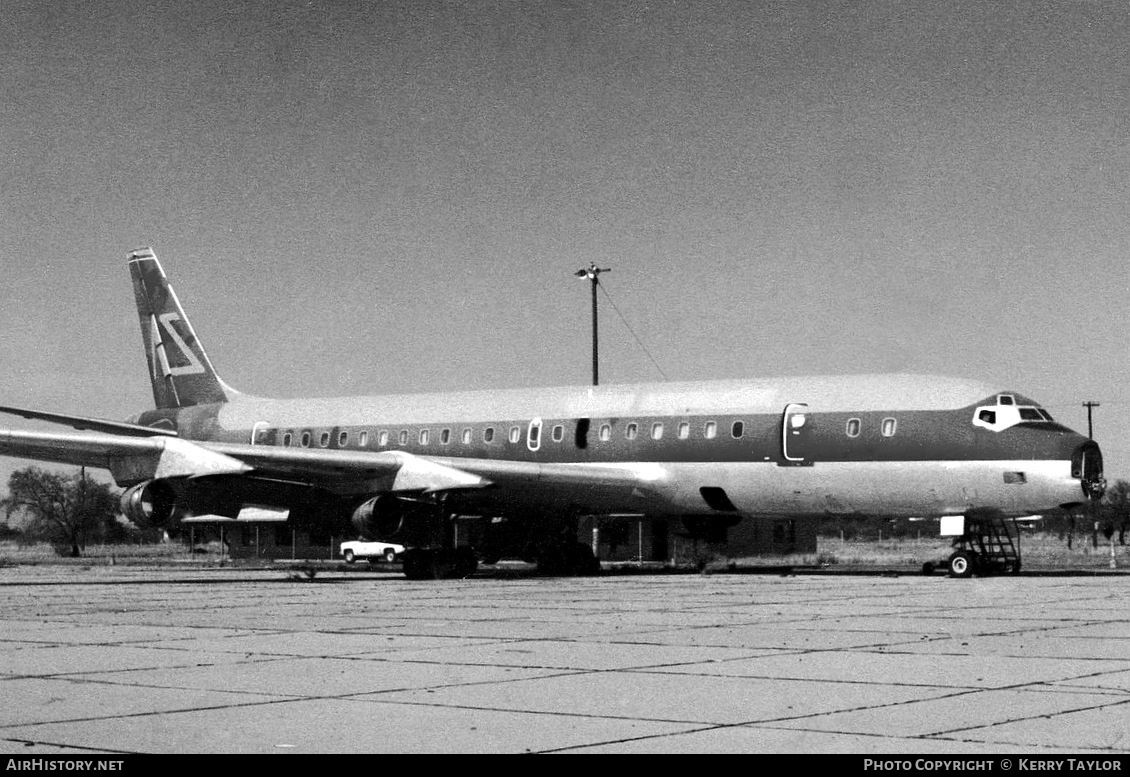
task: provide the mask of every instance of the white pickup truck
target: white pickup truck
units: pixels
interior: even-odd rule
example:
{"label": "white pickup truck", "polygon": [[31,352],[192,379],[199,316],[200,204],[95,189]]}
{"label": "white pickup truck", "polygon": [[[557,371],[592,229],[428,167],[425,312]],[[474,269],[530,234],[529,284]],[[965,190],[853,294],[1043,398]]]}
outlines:
{"label": "white pickup truck", "polygon": [[371,563],[382,559],[387,562],[392,562],[405,550],[404,546],[387,542],[358,540],[340,543],[340,552],[346,563],[351,564],[359,559],[367,560]]}

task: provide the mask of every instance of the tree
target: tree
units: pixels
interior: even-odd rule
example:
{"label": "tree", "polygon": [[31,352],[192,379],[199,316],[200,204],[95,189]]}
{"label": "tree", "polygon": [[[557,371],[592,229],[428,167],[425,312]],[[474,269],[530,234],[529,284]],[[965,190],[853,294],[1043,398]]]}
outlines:
{"label": "tree", "polygon": [[1112,514],[1112,524],[1118,528],[1118,541],[1120,545],[1126,545],[1125,538],[1127,529],[1130,524],[1130,481],[1120,480],[1115,481],[1107,490],[1104,499],[1105,504]]}
{"label": "tree", "polygon": [[0,523],[0,541],[7,540],[18,539],[23,536],[23,532],[19,529],[10,525],[6,520],[4,523]]}
{"label": "tree", "polygon": [[109,485],[92,480],[85,475],[85,470],[69,475],[51,472],[32,466],[12,473],[9,479],[9,495],[0,502],[9,520],[14,513],[23,513],[28,521],[27,532],[29,536],[38,535],[69,549],[71,557],[80,557],[88,541],[100,539],[105,536],[107,529],[115,524],[118,511],[118,498]]}

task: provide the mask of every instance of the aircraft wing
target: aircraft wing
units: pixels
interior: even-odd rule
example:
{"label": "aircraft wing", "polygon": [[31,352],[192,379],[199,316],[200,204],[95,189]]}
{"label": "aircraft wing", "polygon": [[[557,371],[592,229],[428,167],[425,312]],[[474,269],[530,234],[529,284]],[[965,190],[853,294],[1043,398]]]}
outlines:
{"label": "aircraft wing", "polygon": [[586,487],[644,494],[667,475],[659,465],[545,464],[525,462],[421,456],[398,451],[329,450],[227,443],[195,442],[171,436],[130,437],[113,434],[82,434],[0,430],[0,455],[108,469],[118,485],[123,487],[158,478],[240,475],[308,484],[340,493],[426,493],[493,486],[518,489],[553,486]]}
{"label": "aircraft wing", "polygon": [[0,430],[0,455],[106,469],[110,471],[118,485],[125,486],[156,478],[225,474],[245,474],[252,469],[240,461],[179,438],[160,435],[135,437],[112,434],[82,434]]}
{"label": "aircraft wing", "polygon": [[480,477],[402,452],[367,453],[358,451],[313,450],[188,441],[181,438],[157,435],[143,438],[104,434],[51,433],[0,430],[0,454],[52,462],[108,469],[120,487],[158,478],[246,475],[306,483],[335,489],[335,485],[363,481],[373,490],[430,492],[454,488],[474,488],[488,484]]}
{"label": "aircraft wing", "polygon": [[589,464],[565,463],[551,464],[490,459],[422,456],[399,451],[333,450],[223,443],[199,443],[209,450],[241,461],[251,467],[255,475],[308,483],[342,493],[364,490],[372,492],[408,492],[435,493],[440,491],[494,487],[508,489],[563,486],[617,489],[621,491],[643,489],[667,477],[660,465],[634,464]]}
{"label": "aircraft wing", "polygon": [[70,426],[79,430],[131,436],[178,436],[174,430],[148,427],[117,421],[18,408],[0,405],[0,412],[32,420],[38,420]]}

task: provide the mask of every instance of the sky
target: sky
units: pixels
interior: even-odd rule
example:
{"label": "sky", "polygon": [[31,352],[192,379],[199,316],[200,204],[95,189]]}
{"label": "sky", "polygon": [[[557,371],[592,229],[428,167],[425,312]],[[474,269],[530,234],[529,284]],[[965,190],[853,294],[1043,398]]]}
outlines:
{"label": "sky", "polygon": [[[545,2],[151,2],[82,3],[4,0],[0,16],[0,404],[122,419],[152,404],[125,257],[130,249],[153,246],[220,375],[233,387],[259,396],[324,396],[586,384],[590,379],[590,288],[573,274],[593,262],[612,271],[601,276],[601,383],[781,376],[907,372],[970,378],[1034,397],[1064,423],[1086,433],[1089,400],[1109,479],[1130,478],[1126,303],[1130,298],[1130,57],[1124,47],[1130,9],[1124,2]],[[44,429],[14,418],[3,426]]]}

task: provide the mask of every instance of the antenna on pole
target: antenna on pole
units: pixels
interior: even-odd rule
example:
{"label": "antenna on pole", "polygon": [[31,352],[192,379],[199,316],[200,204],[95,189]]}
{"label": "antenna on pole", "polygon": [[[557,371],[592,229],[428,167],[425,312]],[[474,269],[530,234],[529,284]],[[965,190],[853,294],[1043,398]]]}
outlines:
{"label": "antenna on pole", "polygon": [[579,278],[588,278],[591,282],[592,308],[592,384],[596,387],[599,383],[598,348],[598,320],[597,289],[600,273],[610,272],[612,268],[599,268],[591,262],[589,268],[576,271],[575,276]]}

